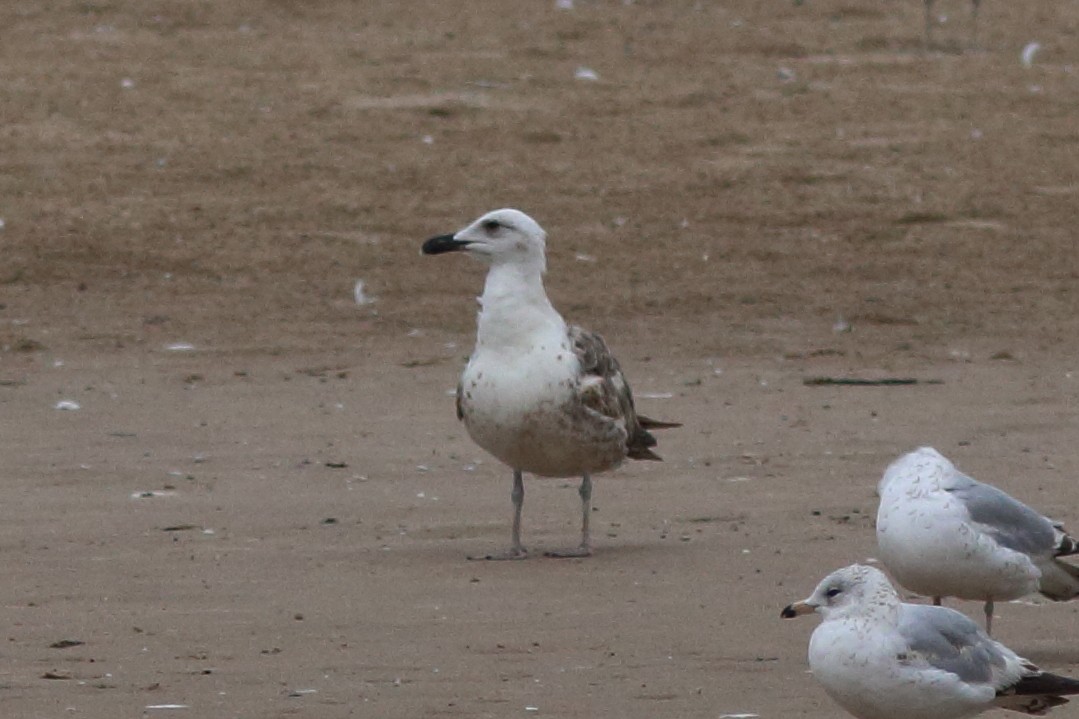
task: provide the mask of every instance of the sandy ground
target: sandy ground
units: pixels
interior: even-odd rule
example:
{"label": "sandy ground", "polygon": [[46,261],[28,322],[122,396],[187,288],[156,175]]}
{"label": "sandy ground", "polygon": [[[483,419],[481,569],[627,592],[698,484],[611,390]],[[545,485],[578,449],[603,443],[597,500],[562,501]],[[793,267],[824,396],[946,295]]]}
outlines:
{"label": "sandy ground", "polygon": [[[41,3],[15,0],[0,11],[0,548],[5,643],[0,648],[0,714],[6,717],[703,717],[833,717],[841,713],[806,674],[805,645],[815,621],[781,622],[777,612],[836,566],[873,557],[874,483],[891,457],[930,442],[969,471],[1078,528],[1079,264],[1075,235],[1079,172],[1079,5],[1059,2],[984,3],[977,49],[968,49],[968,3],[942,1],[934,48],[921,49],[922,2],[810,0],[804,4],[579,0],[568,10],[549,2],[123,1]],[[419,258],[418,244],[498,206],[520,206],[549,229],[551,297],[569,318],[606,334],[648,414],[685,423],[660,437],[665,463],[632,464],[596,480],[596,555],[583,561],[467,562],[465,557],[509,542],[509,472],[472,445],[454,418],[450,391],[470,346],[482,269],[461,257]],[[1079,676],[1079,604],[1001,606],[997,637],[1051,670]],[[535,549],[572,543],[578,528],[574,482],[526,481],[525,542]],[[807,387],[812,376],[908,377],[941,382],[898,387]],[[1030,41],[1042,45],[1029,68],[1018,57]],[[357,279],[374,302],[353,301]]]}

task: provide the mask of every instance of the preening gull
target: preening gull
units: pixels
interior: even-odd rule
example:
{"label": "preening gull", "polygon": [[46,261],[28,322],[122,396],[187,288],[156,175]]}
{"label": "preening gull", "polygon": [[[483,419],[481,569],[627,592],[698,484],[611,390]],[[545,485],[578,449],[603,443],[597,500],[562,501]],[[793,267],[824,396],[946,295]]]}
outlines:
{"label": "preening gull", "polygon": [[1079,554],[1079,542],[1066,534],[1063,527],[993,486],[980,483],[958,471],[952,463],[933,448],[923,447],[900,457],[887,468],[879,484],[880,503],[876,530],[881,560],[901,585],[916,593],[934,597],[935,605],[945,596],[985,602],[986,630],[990,633],[994,601],[1015,599],[1037,591],[1053,600],[1064,601],[1079,596],[1079,568],[1058,559],[1062,556]]}
{"label": "preening gull", "polygon": [[816,611],[822,615],[822,623],[813,631],[807,656],[814,676],[833,700],[859,719],[962,719],[994,707],[1038,715],[1069,701],[1064,696],[1079,693],[1078,680],[1044,672],[983,632],[978,625],[960,612],[942,607],[902,603],[886,576],[877,568],[855,564],[829,574],[807,599],[787,606],[780,615],[788,619]]}
{"label": "preening gull", "polygon": [[531,217],[513,208],[491,211],[456,233],[430,238],[422,247],[424,255],[462,251],[490,265],[478,313],[477,344],[457,388],[457,412],[475,443],[513,469],[513,506],[512,545],[508,552],[483,557],[489,559],[516,559],[528,556],[520,538],[524,471],[543,477],[581,476],[582,531],[579,547],[546,553],[551,556],[589,556],[592,474],[616,468],[624,459],[660,460],[652,450],[657,440],[646,430],[679,426],[650,419],[636,413],[630,389],[617,362],[600,336],[566,323],[549,302],[541,279],[546,267],[544,231]]}

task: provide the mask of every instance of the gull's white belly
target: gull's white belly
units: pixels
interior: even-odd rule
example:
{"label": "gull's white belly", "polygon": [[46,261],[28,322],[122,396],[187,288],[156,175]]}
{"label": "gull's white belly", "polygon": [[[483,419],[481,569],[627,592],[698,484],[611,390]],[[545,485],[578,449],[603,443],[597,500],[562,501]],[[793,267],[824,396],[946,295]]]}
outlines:
{"label": "gull's white belly", "polygon": [[927,596],[951,596],[967,600],[1014,599],[1036,591],[1040,572],[1028,556],[1001,546],[964,518],[964,513],[955,506],[958,500],[923,498],[899,502],[885,493],[878,516],[877,533],[880,558],[900,583],[909,590]]}
{"label": "gull's white belly", "polygon": [[535,351],[512,356],[502,353],[476,353],[461,378],[461,412],[469,434],[478,445],[511,467],[542,476],[563,477],[604,471],[620,465],[626,454],[626,432],[621,424],[587,409],[578,400],[578,362],[571,349],[565,346],[557,351]]}

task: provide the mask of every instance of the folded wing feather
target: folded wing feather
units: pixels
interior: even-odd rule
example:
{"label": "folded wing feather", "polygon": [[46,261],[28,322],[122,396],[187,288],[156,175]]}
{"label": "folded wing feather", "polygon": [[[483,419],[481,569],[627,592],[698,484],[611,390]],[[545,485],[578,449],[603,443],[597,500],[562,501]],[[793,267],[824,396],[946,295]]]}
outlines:
{"label": "folded wing feather", "polygon": [[575,326],[568,326],[568,336],[579,362],[582,375],[580,395],[583,404],[590,409],[614,421],[623,423],[626,431],[627,456],[634,459],[662,460],[650,449],[656,445],[656,438],[646,430],[681,426],[676,423],[661,422],[638,415],[635,409],[632,393],[617,361],[600,335]]}

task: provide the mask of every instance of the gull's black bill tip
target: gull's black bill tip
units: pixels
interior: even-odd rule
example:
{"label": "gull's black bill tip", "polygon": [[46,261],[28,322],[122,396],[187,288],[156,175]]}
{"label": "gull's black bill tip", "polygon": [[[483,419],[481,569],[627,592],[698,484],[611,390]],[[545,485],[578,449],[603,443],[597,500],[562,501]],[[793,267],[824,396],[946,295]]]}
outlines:
{"label": "gull's black bill tip", "polygon": [[432,255],[462,250],[468,246],[469,242],[455,239],[453,234],[448,234],[429,238],[422,246],[421,250],[423,254]]}
{"label": "gull's black bill tip", "polygon": [[816,610],[817,606],[806,601],[798,601],[789,605],[782,610],[780,616],[785,619],[791,619],[803,615],[812,613]]}

